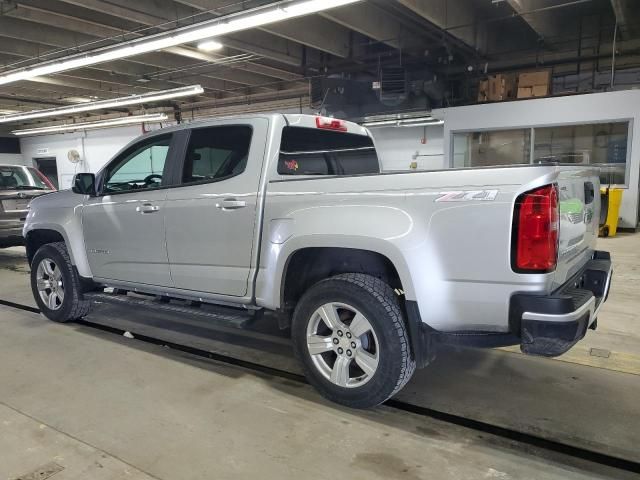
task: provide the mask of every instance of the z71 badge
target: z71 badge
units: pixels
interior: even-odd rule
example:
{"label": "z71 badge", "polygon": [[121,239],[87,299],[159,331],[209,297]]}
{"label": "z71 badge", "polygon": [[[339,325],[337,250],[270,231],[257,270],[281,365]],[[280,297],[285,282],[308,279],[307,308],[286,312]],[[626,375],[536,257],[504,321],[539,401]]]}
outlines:
{"label": "z71 badge", "polygon": [[491,201],[495,200],[499,191],[497,190],[476,190],[472,191],[460,191],[440,192],[438,198],[436,198],[435,202],[459,202],[482,201]]}

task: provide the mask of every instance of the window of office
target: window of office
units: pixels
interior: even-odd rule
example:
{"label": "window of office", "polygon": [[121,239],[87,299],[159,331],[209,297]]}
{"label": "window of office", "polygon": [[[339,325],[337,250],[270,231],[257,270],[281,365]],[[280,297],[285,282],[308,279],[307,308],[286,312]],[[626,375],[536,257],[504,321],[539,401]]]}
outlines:
{"label": "window of office", "polygon": [[624,185],[628,184],[627,173],[627,150],[629,126],[629,121],[618,122],[537,128],[534,129],[534,142],[533,163],[547,163],[552,162],[589,165],[600,167],[600,178],[602,184],[615,184]]}
{"label": "window of office", "polygon": [[531,129],[524,129],[499,130],[455,133],[452,138],[453,148],[453,168],[497,166],[530,163]]}
{"label": "window of office", "polygon": [[234,125],[196,129],[192,131],[185,159],[182,183],[186,184],[220,180],[238,175],[246,169],[253,130],[250,126],[238,126]]}

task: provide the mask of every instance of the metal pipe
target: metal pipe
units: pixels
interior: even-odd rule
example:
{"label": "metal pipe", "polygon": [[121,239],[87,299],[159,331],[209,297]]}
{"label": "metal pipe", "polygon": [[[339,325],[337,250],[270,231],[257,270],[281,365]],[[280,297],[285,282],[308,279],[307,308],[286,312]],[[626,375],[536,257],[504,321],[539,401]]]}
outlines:
{"label": "metal pipe", "polygon": [[614,32],[612,48],[612,54],[611,77],[611,82],[610,86],[612,90],[613,89],[615,81],[615,69],[616,55],[617,35],[618,29],[618,25],[617,21],[614,28]]}
{"label": "metal pipe", "polygon": [[486,23],[484,24],[492,23],[519,17],[523,17],[546,11],[554,10],[591,2],[594,0],[574,0],[562,4],[547,6],[519,13],[515,12],[511,15],[482,20],[472,23],[457,25],[441,29],[444,31],[448,31],[462,28],[466,28],[474,26],[479,23]]}

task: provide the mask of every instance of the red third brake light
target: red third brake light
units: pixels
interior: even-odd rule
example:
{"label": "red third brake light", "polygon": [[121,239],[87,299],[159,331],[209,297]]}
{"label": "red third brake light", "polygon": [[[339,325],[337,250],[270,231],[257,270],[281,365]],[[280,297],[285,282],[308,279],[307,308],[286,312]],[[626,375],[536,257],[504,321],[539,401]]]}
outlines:
{"label": "red third brake light", "polygon": [[559,229],[559,215],[558,194],[557,185],[549,185],[525,193],[518,197],[516,204],[512,261],[514,270],[521,273],[546,273],[555,270],[557,264]]}
{"label": "red third brake light", "polygon": [[316,122],[317,128],[338,131],[347,132],[347,126],[345,121],[333,118],[327,117],[322,117],[318,116],[320,117],[316,117]]}

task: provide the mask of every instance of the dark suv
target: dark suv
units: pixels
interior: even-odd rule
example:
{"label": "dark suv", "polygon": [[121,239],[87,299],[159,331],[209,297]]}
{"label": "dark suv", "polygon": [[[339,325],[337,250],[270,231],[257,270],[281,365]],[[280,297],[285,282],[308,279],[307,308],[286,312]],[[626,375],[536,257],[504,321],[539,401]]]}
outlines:
{"label": "dark suv", "polygon": [[24,244],[22,230],[29,203],[32,199],[45,193],[55,191],[54,186],[43,174],[34,168],[14,165],[0,165],[0,248]]}

